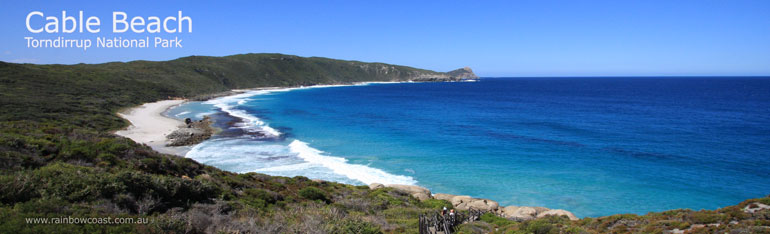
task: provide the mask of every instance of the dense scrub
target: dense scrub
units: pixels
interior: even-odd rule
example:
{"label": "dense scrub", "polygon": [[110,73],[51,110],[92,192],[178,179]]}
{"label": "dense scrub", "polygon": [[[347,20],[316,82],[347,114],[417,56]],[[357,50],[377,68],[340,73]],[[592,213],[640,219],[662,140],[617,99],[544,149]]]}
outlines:
{"label": "dense scrub", "polygon": [[[419,201],[406,194],[387,188],[371,190],[367,187],[311,180],[304,177],[286,178],[253,173],[239,174],[223,171],[185,158],[157,153],[148,147],[109,133],[127,124],[113,113],[121,108],[171,97],[192,97],[238,88],[319,84],[379,80],[401,80],[418,73],[434,73],[407,67],[271,54],[251,54],[222,57],[188,57],[166,62],[138,62],[89,65],[40,65],[0,63],[0,225],[1,233],[82,233],[86,232],[173,233],[211,233],[215,232],[280,233],[415,233],[419,215],[451,204],[438,200]],[[741,208],[770,203],[770,197],[745,201],[737,206],[711,211],[676,210],[645,215],[619,215],[575,221],[554,217],[522,222],[509,221],[489,213],[476,222],[461,225],[458,230],[463,233],[495,232],[508,233],[660,233],[678,228],[712,232],[733,231],[755,233],[768,232],[770,213],[767,209],[748,214]],[[27,218],[88,217],[147,218],[151,222],[138,224],[71,224],[61,225],[28,223]],[[384,74],[383,66],[395,68]]]}
{"label": "dense scrub", "polygon": [[[382,229],[400,232],[416,228],[411,220],[402,218],[401,214],[418,214],[430,210],[429,205],[424,205],[410,196],[390,189],[369,190],[368,186],[356,186],[326,182],[316,182],[303,177],[285,178],[253,173],[239,174],[222,171],[185,158],[157,153],[146,146],[103,132],[23,121],[19,122],[5,122],[0,128],[0,144],[2,161],[0,177],[0,230],[34,233],[50,230],[78,232],[94,230],[174,232],[253,231],[263,232],[378,232]],[[56,225],[26,224],[25,217],[149,217],[154,223],[137,225]]]}
{"label": "dense scrub", "polygon": [[445,75],[442,73],[402,66],[377,63],[368,63],[313,57],[308,58],[281,54],[244,54],[222,57],[191,56],[164,62],[135,61],[124,63],[61,65],[43,65],[0,63],[0,105],[4,110],[0,113],[0,120],[35,120],[64,122],[78,126],[102,130],[119,128],[125,126],[124,121],[113,114],[119,109],[171,97],[195,97],[235,89],[263,87],[350,83],[364,81],[387,81],[406,80],[421,75]]}

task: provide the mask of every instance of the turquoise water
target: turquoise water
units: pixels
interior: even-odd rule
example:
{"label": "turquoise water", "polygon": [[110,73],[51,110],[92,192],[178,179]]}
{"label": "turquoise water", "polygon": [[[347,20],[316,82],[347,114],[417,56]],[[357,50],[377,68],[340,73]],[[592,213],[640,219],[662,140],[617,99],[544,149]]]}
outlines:
{"label": "turquoise water", "polygon": [[486,78],[479,82],[374,84],[358,86],[312,88],[272,92],[258,92],[184,105],[169,112],[170,116],[199,118],[201,113],[213,113],[224,133],[197,146],[187,156],[204,163],[235,172],[258,172],[275,175],[308,177],[357,184],[373,182],[415,184],[430,188],[435,193],[461,194],[492,199],[504,205],[520,205],[567,209],[581,217],[628,213],[640,214],[677,208],[712,209],[770,194],[770,78],[698,78]]}

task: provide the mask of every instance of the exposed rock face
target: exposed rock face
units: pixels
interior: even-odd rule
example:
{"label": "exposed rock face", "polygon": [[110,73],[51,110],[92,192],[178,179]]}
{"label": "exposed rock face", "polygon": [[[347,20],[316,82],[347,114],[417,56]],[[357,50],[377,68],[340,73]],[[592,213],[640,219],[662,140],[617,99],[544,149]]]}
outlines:
{"label": "exposed rock face", "polygon": [[566,216],[571,220],[579,220],[575,215],[568,211],[560,209],[553,209],[555,210],[550,210],[540,213],[537,214],[537,218],[540,218],[553,215],[558,216]]}
{"label": "exposed rock face", "polygon": [[384,185],[377,183],[373,183],[369,185],[370,189],[374,189],[386,187],[393,188],[399,191],[409,194],[419,200],[422,201],[432,198],[431,191],[426,188],[418,186],[412,185],[408,185],[390,184]]}
{"label": "exposed rock face", "polygon": [[452,197],[453,199],[456,195],[447,194],[439,193],[433,195],[435,199],[442,200],[450,201],[451,203]]}
{"label": "exposed rock face", "polygon": [[504,211],[503,216],[507,218],[512,218],[520,220],[530,220],[535,218],[537,214],[537,212],[534,208],[530,207],[516,207],[513,209],[504,209]]}
{"label": "exposed rock face", "polygon": [[550,210],[549,208],[543,207],[532,207],[538,212],[536,213],[540,213]]}
{"label": "exposed rock face", "polygon": [[758,202],[753,202],[755,203],[752,203],[743,208],[742,210],[747,213],[755,213],[765,209],[770,209],[770,205],[766,205]]}
{"label": "exposed rock face", "polygon": [[451,77],[458,79],[478,79],[479,77],[474,73],[470,67],[466,67],[459,69],[448,72],[447,74]]}
{"label": "exposed rock face", "polygon": [[499,204],[496,202],[491,200],[485,199],[475,199],[470,203],[468,205],[469,209],[470,208],[487,211],[495,211],[499,208]]}
{"label": "exposed rock face", "polygon": [[475,79],[480,78],[473,73],[472,69],[468,67],[463,68],[454,70],[449,72],[443,73],[428,73],[410,74],[409,80],[423,82],[430,82],[453,81],[460,81],[468,79]]}
{"label": "exposed rock face", "polygon": [[384,188],[385,186],[383,184],[377,183],[373,183],[369,185],[369,188],[373,190],[376,189],[380,188]]}
{"label": "exposed rock face", "polygon": [[214,130],[211,126],[212,122],[210,118],[207,116],[199,121],[193,121],[189,119],[185,119],[186,124],[168,135],[165,137],[171,141],[167,146],[181,146],[198,144],[199,143],[210,138],[214,132]]}
{"label": "exposed rock face", "polygon": [[[467,204],[471,202],[473,198],[469,196],[453,196],[450,201],[449,199],[448,201],[459,210],[462,210],[460,206],[460,204]],[[467,205],[463,205],[464,210],[466,210],[467,210]]]}
{"label": "exposed rock face", "polygon": [[559,216],[567,216],[571,220],[579,220],[575,215],[568,211],[560,209],[551,210],[547,208],[543,207],[528,207],[508,206],[500,209],[499,215],[500,215],[506,218],[520,220],[531,220],[537,218],[542,218],[548,216],[554,215]]}
{"label": "exposed rock face", "polygon": [[413,193],[411,195],[420,201],[424,201],[430,199],[431,199],[431,197],[429,193],[428,194],[424,193]]}
{"label": "exposed rock face", "polygon": [[487,199],[473,198],[469,196],[458,196],[446,194],[437,195],[433,198],[437,199],[449,201],[456,209],[461,210],[467,210],[471,208],[479,210],[488,211],[495,211],[499,208],[499,204],[497,202]]}
{"label": "exposed rock face", "polygon": [[409,194],[421,201],[427,200],[431,198],[448,201],[458,210],[465,210],[472,209],[490,212],[493,212],[498,215],[509,219],[522,220],[531,220],[536,218],[540,218],[553,215],[560,216],[566,216],[571,220],[579,220],[576,216],[569,211],[558,209],[553,210],[543,207],[512,206],[504,207],[500,206],[496,201],[480,198],[475,198],[468,196],[461,196],[449,194],[435,194],[431,196],[430,190],[419,186],[409,185],[403,185],[391,184],[385,185],[378,183],[373,183],[369,185],[369,189],[375,189],[387,187]]}

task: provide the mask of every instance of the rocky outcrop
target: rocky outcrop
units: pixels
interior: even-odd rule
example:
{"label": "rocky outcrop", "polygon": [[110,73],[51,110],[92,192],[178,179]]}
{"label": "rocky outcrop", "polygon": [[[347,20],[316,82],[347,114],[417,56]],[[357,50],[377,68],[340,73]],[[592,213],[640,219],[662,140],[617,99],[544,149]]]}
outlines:
{"label": "rocky outcrop", "polygon": [[427,200],[433,198],[429,189],[422,187],[414,185],[410,185],[390,184],[384,185],[380,183],[373,183],[368,186],[371,190],[382,188],[392,188],[396,190],[410,195],[421,201]]}
{"label": "rocky outcrop", "polygon": [[446,200],[452,203],[455,208],[459,210],[464,210],[473,209],[485,211],[495,211],[499,208],[499,204],[497,202],[487,199],[473,198],[469,196],[454,196],[449,199],[440,199],[442,200]]}
{"label": "rocky outcrop", "polygon": [[177,146],[194,145],[199,143],[210,138],[213,134],[215,130],[211,127],[212,121],[207,115],[201,120],[197,121],[193,121],[189,119],[185,119],[185,124],[178,129],[171,133],[166,136],[170,143],[167,144],[167,146]]}
{"label": "rocky outcrop", "polygon": [[530,220],[535,218],[537,214],[537,210],[536,210],[532,207],[524,207],[512,206],[510,207],[506,207],[502,209],[500,214],[504,217],[519,220]]}
{"label": "rocky outcrop", "polygon": [[545,217],[548,216],[566,216],[571,220],[578,220],[578,219],[575,215],[568,211],[560,209],[555,209],[553,210],[548,210],[541,213],[538,213],[536,217],[539,218]]}
{"label": "rocky outcrop", "polygon": [[384,188],[385,186],[383,184],[377,183],[373,183],[369,185],[369,188],[372,190],[380,188]]}
{"label": "rocky outcrop", "polygon": [[457,79],[478,79],[479,77],[474,73],[470,67],[463,67],[465,68],[457,69],[446,73],[450,76]]}
{"label": "rocky outcrop", "polygon": [[[418,186],[412,185],[387,184],[389,185],[384,185],[384,187],[393,188],[396,190],[412,195],[412,196],[421,201],[427,200],[431,198],[432,198],[430,190],[426,188]],[[371,184],[370,187],[371,189]]]}
{"label": "rocky outcrop", "polygon": [[438,193],[433,195],[434,199],[441,200],[451,201],[452,199],[453,198],[457,196],[455,195],[448,194]]}
{"label": "rocky outcrop", "polygon": [[424,73],[414,74],[408,79],[412,81],[423,82],[431,82],[454,81],[460,81],[472,79],[478,79],[479,77],[474,73],[473,73],[472,69],[468,67],[463,68],[454,70],[449,72],[443,73]]}
{"label": "rocky outcrop", "polygon": [[515,220],[530,220],[554,215],[557,216],[565,216],[571,220],[579,220],[575,215],[568,211],[560,209],[551,209],[543,207],[511,206],[504,207],[500,206],[498,202],[492,200],[467,196],[447,194],[440,193],[431,195],[430,190],[423,187],[412,185],[403,185],[391,184],[385,185],[378,183],[373,183],[368,186],[371,190],[388,187],[409,194],[421,201],[431,199],[444,200],[450,202],[456,210],[466,210],[471,209],[492,212],[502,217]]}
{"label": "rocky outcrop", "polygon": [[506,218],[518,220],[531,220],[537,218],[542,218],[548,216],[565,216],[571,220],[579,220],[575,215],[568,211],[560,209],[556,209],[552,210],[544,207],[508,206],[509,207],[504,207],[499,210],[498,215]]}

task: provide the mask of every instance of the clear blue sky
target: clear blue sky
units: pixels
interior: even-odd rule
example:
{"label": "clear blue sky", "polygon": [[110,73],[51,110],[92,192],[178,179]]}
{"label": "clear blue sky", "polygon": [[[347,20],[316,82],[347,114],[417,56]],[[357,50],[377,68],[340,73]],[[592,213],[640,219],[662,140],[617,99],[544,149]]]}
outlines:
{"label": "clear blue sky", "polygon": [[[138,60],[165,60],[192,55],[220,56],[233,54],[270,52],[398,64],[442,71],[470,65],[480,76],[582,76],[647,75],[770,75],[770,0],[751,1],[735,0],[709,1],[652,0],[572,1],[249,1],[236,2],[216,1],[50,1],[3,1],[0,11],[0,60],[13,62],[50,63],[95,63]],[[129,38],[149,36],[175,36],[168,34],[112,34],[112,11],[125,11],[131,16],[174,16],[178,10],[193,18],[193,32],[181,34],[184,49],[161,49],[147,48],[119,49],[91,48],[85,52],[79,49],[26,48],[25,36],[48,37],[63,36],[71,39],[101,36],[123,36]],[[102,19],[101,34],[32,34],[26,30],[25,16],[34,9],[58,17],[63,9],[73,14],[82,9],[87,16],[98,16]]]}

